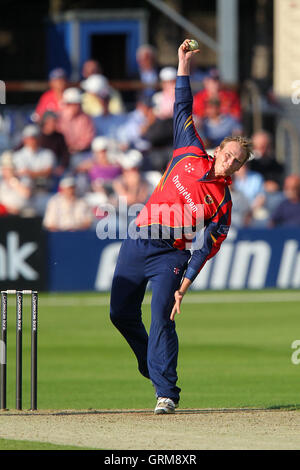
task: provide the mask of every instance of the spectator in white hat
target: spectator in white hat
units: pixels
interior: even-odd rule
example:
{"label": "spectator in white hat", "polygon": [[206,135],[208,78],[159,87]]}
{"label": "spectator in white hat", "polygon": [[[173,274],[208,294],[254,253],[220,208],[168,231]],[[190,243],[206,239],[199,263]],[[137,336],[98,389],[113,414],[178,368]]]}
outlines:
{"label": "spectator in white hat", "polygon": [[40,128],[36,125],[31,124],[24,127],[22,134],[22,139],[23,147],[15,152],[14,151],[13,158],[17,176],[25,176],[29,177],[37,183],[41,184],[41,180],[45,181],[51,177],[56,161],[55,155],[50,149],[42,148],[40,146]]}
{"label": "spectator in white hat", "polygon": [[98,136],[93,141],[91,146],[92,150],[92,158],[85,161],[79,166],[78,170],[88,172],[89,178],[91,183],[97,180],[103,183],[109,183],[120,175],[122,171],[120,164],[116,162],[116,158],[113,152],[115,147],[115,143],[111,140],[106,137]]}
{"label": "spectator in white hat", "polygon": [[113,181],[122,174],[122,169],[116,158],[115,142],[108,138],[99,136],[94,139],[92,143],[92,150],[93,154],[92,158],[83,163],[80,168],[81,171],[85,171],[88,177],[89,183],[89,189],[85,194],[84,198],[92,209],[97,219],[104,215],[104,211],[101,211],[101,206],[107,202],[108,202],[113,192]]}
{"label": "spectator in white hat", "polygon": [[76,196],[76,183],[74,177],[64,177],[59,184],[59,192],[50,198],[48,202],[43,222],[43,224],[48,231],[73,231],[86,230],[91,226],[92,220],[89,208],[84,200]]}
{"label": "spectator in white hat", "polygon": [[15,166],[16,175],[20,178],[28,178],[31,180],[32,188],[32,195],[30,203],[34,209],[37,215],[42,215],[44,212],[46,204],[49,198],[50,191],[53,189],[54,181],[54,171],[56,164],[56,157],[52,150],[45,148],[41,148],[40,143],[40,128],[35,125],[29,125],[24,128],[22,135],[22,141],[23,147],[19,150],[15,151],[13,155],[13,159]]}
{"label": "spectator in white hat", "polygon": [[177,71],[175,67],[165,67],[160,70],[159,77],[161,86],[161,90],[153,95],[154,111],[157,116],[161,119],[167,119],[173,117],[173,111],[175,99],[175,86]]}
{"label": "spectator in white hat", "polygon": [[5,151],[1,156],[1,161],[0,166],[1,170],[0,189],[0,215],[21,215],[26,207],[28,207],[31,194],[31,182],[29,178],[24,177],[20,178],[16,176],[15,167],[13,161],[13,154],[9,151]]}
{"label": "spectator in white hat", "polygon": [[124,112],[124,105],[120,93],[109,85],[107,78],[103,74],[91,74],[87,79],[81,82],[81,87],[84,91],[82,99],[82,107],[84,112],[92,117],[99,116],[106,112],[115,115],[120,114]]}
{"label": "spectator in white hat", "polygon": [[81,103],[82,101],[82,95],[79,89],[74,87],[72,87],[65,90],[63,94],[63,107],[58,119],[57,126],[58,131],[63,134],[70,154],[71,154],[71,166],[72,164],[72,156],[79,153],[89,151],[91,143],[94,137],[95,132],[92,120],[89,116],[82,111]]}
{"label": "spectator in white hat", "polygon": [[[114,138],[116,137],[118,127],[125,121],[125,115],[118,113],[113,113],[111,104],[114,99],[114,91],[110,86],[106,78],[102,75],[93,75],[83,82],[82,81],[82,86],[86,91],[83,95],[83,101],[92,99],[92,101],[95,105],[93,109],[89,110],[87,108],[88,113],[92,116],[96,135]],[[121,113],[121,106],[119,110]]]}

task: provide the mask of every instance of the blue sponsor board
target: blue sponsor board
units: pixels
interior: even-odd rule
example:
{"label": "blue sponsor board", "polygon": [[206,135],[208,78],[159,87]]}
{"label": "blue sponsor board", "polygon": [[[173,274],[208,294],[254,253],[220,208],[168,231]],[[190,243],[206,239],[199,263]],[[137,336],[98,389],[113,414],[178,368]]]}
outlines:
{"label": "blue sponsor board", "polygon": [[237,289],[288,288],[300,288],[300,228],[294,229],[249,229],[237,230],[231,228],[228,235],[219,252],[212,260],[208,261],[192,286],[194,290],[211,289]]}
{"label": "blue sponsor board", "polygon": [[45,266],[47,262],[46,239],[46,235],[42,229],[42,220],[39,218],[22,218],[15,216],[0,217],[0,286],[1,290],[12,289],[19,289],[46,290]]}
{"label": "blue sponsor board", "polygon": [[[100,290],[109,290],[114,267],[121,243],[119,240],[99,240],[95,232],[91,231],[84,231],[80,232],[58,232],[48,233],[48,290],[53,291],[77,291]],[[96,287],[100,283],[100,287]]]}
{"label": "blue sponsor board", "polygon": [[[229,289],[300,288],[300,228],[294,229],[263,229],[259,230],[245,229],[237,231],[231,227],[227,238],[221,247],[220,251],[213,259],[208,261],[192,285],[192,289],[196,290],[213,289]],[[93,231],[86,232],[62,233],[48,233],[48,290],[53,291],[86,291],[90,290],[109,291],[121,241],[117,240],[99,240]]]}

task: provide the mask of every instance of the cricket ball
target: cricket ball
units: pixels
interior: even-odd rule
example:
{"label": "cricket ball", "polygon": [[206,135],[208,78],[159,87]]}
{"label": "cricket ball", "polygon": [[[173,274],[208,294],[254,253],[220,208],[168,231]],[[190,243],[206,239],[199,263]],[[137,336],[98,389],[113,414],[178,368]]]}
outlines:
{"label": "cricket ball", "polygon": [[192,40],[189,41],[189,50],[191,51],[199,49],[199,45],[197,41],[192,39]]}

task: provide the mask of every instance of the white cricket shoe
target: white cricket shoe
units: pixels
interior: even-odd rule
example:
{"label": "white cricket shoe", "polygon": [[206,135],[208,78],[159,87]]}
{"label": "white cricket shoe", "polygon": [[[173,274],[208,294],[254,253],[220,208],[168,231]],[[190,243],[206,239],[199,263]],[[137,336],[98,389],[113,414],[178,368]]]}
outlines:
{"label": "white cricket shoe", "polygon": [[175,408],[179,405],[177,404],[175,404],[173,400],[169,398],[162,397],[158,397],[156,406],[154,412],[156,414],[170,414],[175,412]]}

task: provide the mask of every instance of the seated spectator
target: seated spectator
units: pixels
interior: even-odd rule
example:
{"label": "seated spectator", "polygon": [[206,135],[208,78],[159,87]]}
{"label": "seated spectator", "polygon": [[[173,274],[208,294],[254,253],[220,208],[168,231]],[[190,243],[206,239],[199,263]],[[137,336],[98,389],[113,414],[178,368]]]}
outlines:
{"label": "seated spectator", "polygon": [[125,110],[122,98],[119,92],[111,87],[106,77],[100,74],[89,75],[87,79],[81,82],[81,86],[84,91],[82,98],[82,108],[84,112],[90,116],[94,117],[102,115],[105,110],[104,108],[103,97],[108,99],[108,109],[109,113],[115,115],[122,114]]}
{"label": "seated spectator", "polygon": [[239,96],[236,92],[225,89],[221,84],[219,74],[216,69],[211,69],[208,75],[204,78],[203,82],[204,88],[194,96],[193,109],[194,116],[202,119],[205,115],[207,102],[211,99],[218,99],[220,102],[220,109],[222,114],[228,114],[237,120],[241,120],[241,108]]}
{"label": "seated spectator", "polygon": [[102,73],[102,69],[100,64],[97,60],[91,59],[87,59],[89,60],[85,61],[82,67],[82,76],[85,80],[86,79],[92,75],[96,74],[100,74]]}
{"label": "seated spectator", "polygon": [[65,90],[63,94],[63,106],[57,122],[57,130],[63,134],[71,157],[70,162],[71,166],[75,166],[85,158],[84,152],[88,152],[95,133],[92,118],[83,112],[81,106],[81,94],[79,89],[71,87]]}
{"label": "seated spectator", "polygon": [[41,148],[40,143],[40,130],[38,126],[34,125],[27,125],[22,132],[23,147],[15,152],[14,151],[13,158],[16,170],[16,174],[20,177],[26,176],[32,179],[36,185],[42,186],[45,188],[49,187],[50,179],[56,163],[56,159],[54,153],[49,149]]}
{"label": "seated spectator", "polygon": [[270,227],[300,227],[300,175],[293,174],[286,177],[284,183],[283,189],[285,198],[278,206],[274,211],[271,218]]}
{"label": "seated spectator", "polygon": [[69,154],[68,150],[63,134],[57,131],[57,122],[58,118],[57,114],[51,111],[47,111],[41,119],[40,124],[41,129],[40,142],[40,147],[52,150],[56,157],[57,166],[53,172],[57,175],[61,175],[68,168],[69,162]]}
{"label": "seated spectator", "polygon": [[109,183],[120,175],[122,171],[120,165],[116,164],[114,160],[109,152],[110,146],[110,140],[105,137],[96,137],[92,143],[92,150],[93,154],[92,158],[86,160],[78,167],[78,171],[83,172],[87,172],[91,183],[97,180],[102,183]]}
{"label": "seated spectator", "polygon": [[89,181],[89,189],[85,192],[84,197],[97,221],[105,216],[105,209],[102,207],[107,203],[109,203],[113,193],[113,182],[122,172],[121,166],[115,161],[117,161],[115,153],[114,143],[104,137],[96,137],[92,143],[93,158],[86,161],[79,167],[79,171],[85,171],[88,173]]}
{"label": "seated spectator", "polygon": [[269,213],[271,215],[274,211],[283,200],[284,198],[284,194],[282,190],[280,190],[278,185],[276,181],[268,180],[264,182],[265,200],[264,206],[265,206]]}
{"label": "seated spectator", "polygon": [[282,187],[284,176],[284,166],[276,161],[275,155],[272,146],[272,140],[271,135],[266,131],[262,130],[257,132],[252,136],[253,150],[254,159],[250,163],[250,168],[254,171],[259,172],[264,177],[265,181],[271,180],[277,182],[278,186]]}
{"label": "seated spectator", "polygon": [[152,100],[140,94],[136,104],[136,108],[125,116],[125,121],[117,130],[116,137],[119,142],[121,147],[123,151],[125,151],[132,147],[140,151],[149,150],[150,144],[142,138],[142,134],[149,123],[148,119],[149,111],[153,106]]}
{"label": "seated spectator", "polygon": [[258,227],[268,227],[270,221],[271,215],[282,201],[284,200],[284,195],[282,191],[281,191],[277,182],[272,180],[268,180],[264,182],[264,194],[261,194],[257,199],[254,212],[253,213],[253,226]]}
{"label": "seated spectator", "polygon": [[83,198],[87,204],[91,213],[93,216],[93,224],[100,219],[105,217],[107,214],[107,206],[110,202],[109,196],[105,187],[99,180],[95,180],[91,185],[88,191],[84,194]]}
{"label": "seated spectator", "polygon": [[75,179],[71,177],[64,177],[59,184],[59,192],[50,198],[47,205],[43,223],[45,228],[50,231],[71,231],[86,230],[91,226],[92,218],[88,206],[84,200],[77,197],[76,194],[76,188]]}
{"label": "seated spectator", "polygon": [[173,150],[173,118],[168,118],[162,119],[154,112],[154,108],[151,104],[144,108],[144,114],[147,120],[141,128],[141,139],[148,145],[148,149],[144,154],[144,158],[143,169],[164,172]]}
{"label": "seated spectator", "polygon": [[175,99],[175,87],[177,72],[176,68],[172,67],[165,67],[159,72],[159,77],[162,90],[155,93],[152,98],[154,105],[154,111],[157,116],[161,119],[166,119],[173,118],[174,105]]}
{"label": "seated spectator", "polygon": [[0,215],[23,215],[26,208],[29,208],[29,201],[31,194],[31,180],[25,177],[18,178],[15,172],[15,168],[13,162],[13,154],[9,151],[5,151],[1,156],[1,169],[0,192]]}
{"label": "seated spectator", "polygon": [[161,119],[154,113],[153,106],[153,101],[149,98],[140,96],[136,105],[136,109],[128,114],[125,123],[118,128],[117,135],[117,139],[120,143],[122,150],[125,151],[130,148],[136,149],[144,153],[143,166],[143,170],[150,170],[163,171],[170,158],[170,151],[172,154],[173,140],[173,118]]}
{"label": "seated spectator", "polygon": [[143,177],[139,168],[142,162],[142,154],[136,150],[130,150],[120,158],[120,163],[122,167],[122,175],[113,181],[113,188],[117,197],[125,197],[128,206],[140,203],[142,204],[146,202],[150,194],[150,185]]}
{"label": "seated spectator", "polygon": [[145,87],[143,92],[143,96],[148,97],[152,97],[156,90],[156,85],[158,81],[158,73],[156,57],[156,51],[154,47],[150,45],[146,44],[142,45],[137,49],[136,56],[139,72],[139,76],[141,81]]}
{"label": "seated spectator", "polygon": [[244,164],[234,175],[234,186],[236,190],[244,194],[253,210],[255,209],[255,205],[259,199],[264,193],[264,180],[260,174],[249,170],[248,164]]}
{"label": "seated spectator", "polygon": [[[83,94],[83,100],[86,95],[93,95],[95,99],[95,113],[92,115],[95,131],[95,135],[115,138],[119,126],[125,122],[126,116],[125,114],[115,114],[110,111],[112,95],[114,93],[104,77],[94,75],[87,80],[86,89],[91,91]],[[97,113],[96,111],[97,106]]]}
{"label": "seated spectator", "polygon": [[201,135],[205,141],[207,146],[215,147],[219,146],[223,139],[229,135],[238,135],[242,133],[242,128],[239,122],[229,114],[222,114],[220,101],[217,99],[210,99],[207,103],[206,108],[205,117],[202,124],[201,131]]}
{"label": "seated spectator", "polygon": [[61,68],[56,68],[50,72],[49,77],[49,90],[42,94],[39,100],[33,117],[35,121],[39,121],[42,117],[46,111],[50,111],[57,112],[61,111],[62,103],[63,91],[67,88],[68,84],[67,76],[65,71]]}
{"label": "seated spectator", "polygon": [[237,190],[234,183],[230,186],[230,190],[232,201],[231,225],[236,228],[241,228],[246,227],[250,225],[252,220],[252,213],[250,204],[248,199],[241,191]]}

